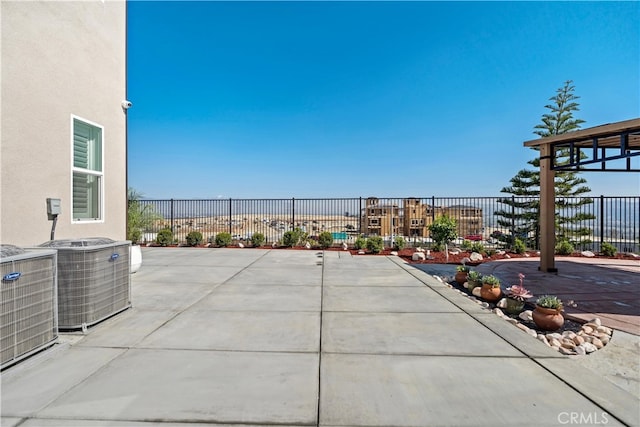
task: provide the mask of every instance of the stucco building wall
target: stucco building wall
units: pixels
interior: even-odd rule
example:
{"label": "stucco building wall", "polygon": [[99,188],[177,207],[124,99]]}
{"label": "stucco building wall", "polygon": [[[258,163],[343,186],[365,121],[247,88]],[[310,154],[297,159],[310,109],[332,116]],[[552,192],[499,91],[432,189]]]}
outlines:
{"label": "stucco building wall", "polygon": [[[1,5],[1,102],[0,243],[24,246],[41,243],[49,239],[52,222],[47,219],[46,198],[61,198],[62,212],[57,222],[55,238],[72,238],[97,236],[123,240],[126,234],[126,114],[120,104],[126,97],[126,2],[96,0],[68,2],[57,1],[31,2],[2,0]],[[74,223],[72,217],[72,115],[103,126],[104,182],[102,220]]]}

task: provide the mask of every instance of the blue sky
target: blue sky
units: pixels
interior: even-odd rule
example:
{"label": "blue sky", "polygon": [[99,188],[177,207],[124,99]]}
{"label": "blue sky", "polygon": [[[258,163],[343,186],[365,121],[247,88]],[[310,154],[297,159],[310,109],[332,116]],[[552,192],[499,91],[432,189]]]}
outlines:
{"label": "blue sky", "polygon": [[[521,143],[538,137],[531,132],[546,111],[544,107],[566,80],[573,80],[581,109],[573,115],[586,121],[582,128],[640,117],[640,2],[160,2],[130,1],[128,5],[128,97],[134,104],[128,112],[129,150],[129,184],[149,198],[223,198],[495,196],[537,154]],[[639,195],[639,174],[583,173],[595,195]]]}

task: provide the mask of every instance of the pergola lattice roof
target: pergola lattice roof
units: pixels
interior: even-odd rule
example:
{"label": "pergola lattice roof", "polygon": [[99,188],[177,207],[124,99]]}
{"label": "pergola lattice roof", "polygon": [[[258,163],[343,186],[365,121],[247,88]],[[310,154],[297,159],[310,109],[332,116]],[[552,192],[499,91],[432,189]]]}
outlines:
{"label": "pergola lattice roof", "polygon": [[[640,172],[640,168],[632,163],[631,159],[640,155],[640,118],[598,126],[558,135],[524,142],[524,146],[533,147],[539,147],[543,145],[551,146],[551,153],[557,153],[559,149],[566,149],[569,153],[569,160],[567,164],[558,165],[554,154],[551,168],[555,171],[627,172]],[[607,161],[623,160],[626,167],[607,167]]]}

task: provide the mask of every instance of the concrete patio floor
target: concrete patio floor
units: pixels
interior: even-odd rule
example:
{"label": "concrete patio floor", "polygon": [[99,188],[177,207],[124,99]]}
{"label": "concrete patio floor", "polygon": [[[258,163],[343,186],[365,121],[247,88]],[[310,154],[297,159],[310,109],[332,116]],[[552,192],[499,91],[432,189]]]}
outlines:
{"label": "concrete patio floor", "polygon": [[2,426],[133,426],[242,425],[265,426],[537,426],[566,425],[574,418],[594,424],[640,426],[640,399],[571,359],[554,351],[450,289],[430,275],[391,256],[352,256],[346,252],[331,252],[242,249],[143,248],[144,267],[131,277],[134,307],[90,329],[87,334],[65,334],[59,344],[2,372]]}

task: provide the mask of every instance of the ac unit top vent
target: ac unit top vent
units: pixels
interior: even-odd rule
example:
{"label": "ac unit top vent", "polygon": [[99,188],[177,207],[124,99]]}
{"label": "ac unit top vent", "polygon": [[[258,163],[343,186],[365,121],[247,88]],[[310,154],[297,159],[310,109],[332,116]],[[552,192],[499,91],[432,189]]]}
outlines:
{"label": "ac unit top vent", "polygon": [[58,248],[81,247],[87,247],[104,245],[111,244],[115,243],[115,241],[108,238],[99,237],[95,238],[70,239],[52,240],[44,243],[39,246],[41,247]]}
{"label": "ac unit top vent", "polygon": [[10,245],[0,244],[0,258],[7,258],[13,256],[20,255],[25,253],[25,250],[19,247],[12,245]]}

